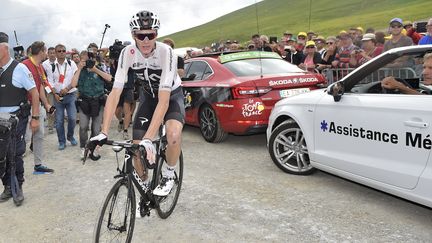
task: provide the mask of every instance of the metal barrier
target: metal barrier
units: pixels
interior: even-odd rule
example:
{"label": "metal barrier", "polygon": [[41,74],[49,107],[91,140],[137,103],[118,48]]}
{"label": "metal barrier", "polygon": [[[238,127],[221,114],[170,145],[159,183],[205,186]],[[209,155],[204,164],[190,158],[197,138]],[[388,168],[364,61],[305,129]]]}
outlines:
{"label": "metal barrier", "polygon": [[[419,78],[419,76],[413,68],[409,67],[400,67],[396,68],[381,68],[370,74],[358,83],[369,83],[375,81],[379,81],[386,77],[391,76],[404,79],[415,78]],[[327,80],[329,85],[330,84],[338,81],[354,70],[356,68],[329,68],[327,69],[323,69],[321,72]]]}
{"label": "metal barrier", "polygon": [[330,84],[338,81],[344,77],[349,73],[354,70],[356,69],[354,68],[326,68],[328,69],[323,69],[321,72],[321,73],[327,80],[329,85]]}

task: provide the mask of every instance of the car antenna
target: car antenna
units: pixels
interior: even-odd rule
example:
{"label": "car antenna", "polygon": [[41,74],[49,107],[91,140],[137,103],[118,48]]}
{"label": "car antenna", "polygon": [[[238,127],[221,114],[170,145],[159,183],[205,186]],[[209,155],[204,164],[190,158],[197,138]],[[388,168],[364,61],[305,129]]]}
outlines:
{"label": "car antenna", "polygon": [[19,46],[19,44],[16,32],[14,29],[14,34],[16,42],[16,46]]}
{"label": "car antenna", "polygon": [[[256,15],[257,31],[258,35],[260,35],[259,25],[258,12],[257,0],[255,0],[255,5]],[[260,77],[263,78],[262,59],[261,56],[261,51],[264,51],[262,50],[258,50],[259,55],[260,69]]]}

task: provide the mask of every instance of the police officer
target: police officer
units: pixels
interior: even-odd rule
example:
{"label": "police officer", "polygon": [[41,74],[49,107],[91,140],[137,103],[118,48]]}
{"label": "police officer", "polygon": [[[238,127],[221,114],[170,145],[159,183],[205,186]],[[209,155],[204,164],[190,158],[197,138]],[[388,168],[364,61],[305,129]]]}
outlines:
{"label": "police officer", "polygon": [[[14,197],[14,202],[17,206],[21,205],[24,199],[22,191],[22,185],[24,181],[24,176],[23,155],[25,151],[25,134],[30,112],[30,108],[27,104],[27,94],[29,93],[32,98],[32,113],[30,125],[34,133],[39,127],[39,96],[32,75],[26,66],[12,59],[9,52],[8,35],[0,31],[0,113],[5,114],[16,114],[19,120],[8,141],[15,141],[15,144],[10,144],[8,154],[11,154],[11,150],[15,150],[15,155],[13,159],[15,160],[15,173],[20,189],[16,191],[16,197]],[[0,197],[0,202],[4,202],[12,197],[11,181],[11,159],[9,155],[6,158],[6,172],[2,179],[4,190]],[[0,160],[5,159],[0,157]]]}

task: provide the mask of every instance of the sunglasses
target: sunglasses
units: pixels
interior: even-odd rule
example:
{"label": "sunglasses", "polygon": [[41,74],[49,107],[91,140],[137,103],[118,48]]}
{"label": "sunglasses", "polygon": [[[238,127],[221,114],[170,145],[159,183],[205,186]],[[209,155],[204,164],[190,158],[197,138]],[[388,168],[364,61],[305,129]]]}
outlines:
{"label": "sunglasses", "polygon": [[63,51],[63,53],[67,51],[65,50],[57,50],[58,53],[62,53]]}
{"label": "sunglasses", "polygon": [[310,49],[315,48],[315,46],[308,46],[305,48]]}
{"label": "sunglasses", "polygon": [[147,38],[148,40],[152,40],[156,38],[156,33],[138,33],[134,35],[136,38],[142,41],[143,41]]}
{"label": "sunglasses", "polygon": [[402,28],[402,25],[391,25],[392,28]]}

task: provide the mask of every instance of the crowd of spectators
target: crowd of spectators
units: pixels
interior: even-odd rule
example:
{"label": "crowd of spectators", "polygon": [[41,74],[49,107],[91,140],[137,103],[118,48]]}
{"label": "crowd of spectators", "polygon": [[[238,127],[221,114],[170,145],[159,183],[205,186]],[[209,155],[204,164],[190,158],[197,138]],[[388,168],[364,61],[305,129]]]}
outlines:
{"label": "crowd of spectators", "polygon": [[324,37],[313,31],[305,32],[301,31],[296,35],[290,31],[285,31],[279,39],[265,35],[253,34],[250,40],[241,46],[236,40],[233,41],[229,40],[218,43],[214,43],[210,46],[205,47],[201,50],[195,51],[190,50],[184,58],[186,59],[208,53],[215,52],[226,52],[242,50],[257,51],[265,51],[276,52],[285,60],[305,70],[313,72],[319,72],[325,69],[344,69],[351,70],[360,66],[385,51],[398,47],[416,45],[432,44],[432,18],[425,24],[425,29],[419,31],[415,23],[408,21],[404,21],[400,18],[393,18],[388,23],[388,27],[387,31],[377,31],[373,28],[369,28],[365,30],[361,27],[352,27],[347,30],[342,30],[336,35]]}

